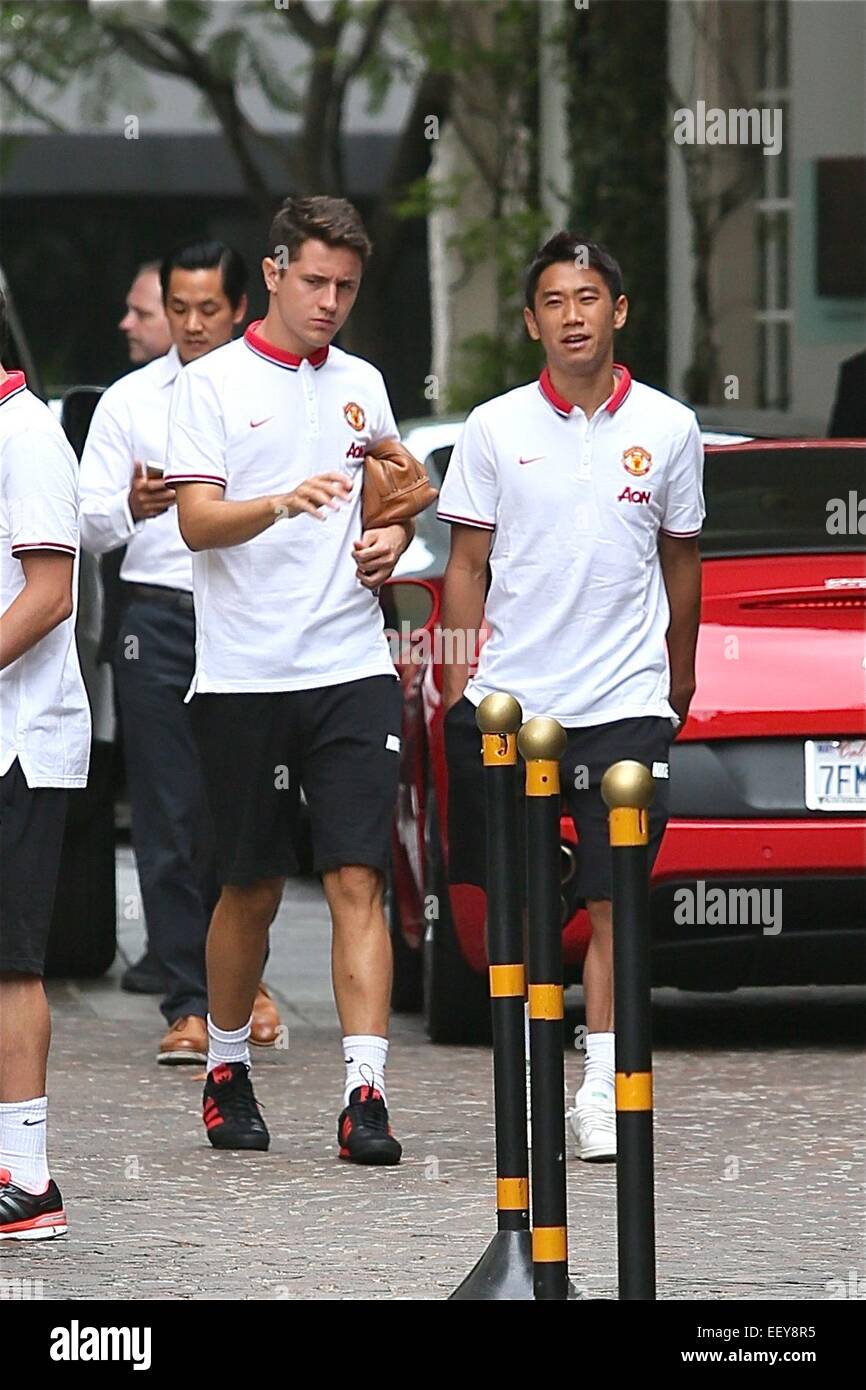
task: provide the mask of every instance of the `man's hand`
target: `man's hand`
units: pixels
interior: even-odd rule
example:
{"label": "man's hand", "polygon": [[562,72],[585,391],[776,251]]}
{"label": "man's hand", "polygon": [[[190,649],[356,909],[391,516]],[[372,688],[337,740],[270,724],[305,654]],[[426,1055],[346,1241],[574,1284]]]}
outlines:
{"label": "man's hand", "polygon": [[291,518],[306,512],[322,521],[326,521],[326,514],[320,508],[338,509],[342,502],[351,494],[352,482],[345,473],[330,472],[307,479],[291,492],[273,499],[277,518],[284,517]]}
{"label": "man's hand", "polygon": [[363,588],[376,589],[390,577],[400,557],[408,546],[410,538],[404,525],[398,523],[390,526],[366,530],[359,541],[354,541],[354,556],[357,566],[356,574]]}
{"label": "man's hand", "polygon": [[128,497],[130,512],[136,522],[146,520],[163,514],[176,503],[176,492],[166,486],[160,478],[148,478],[143,464],[136,461],[134,474]]}
{"label": "man's hand", "polygon": [[681,721],[681,727],[685,724],[692,699],[694,695],[696,686],[694,676],[678,680],[672,678],[669,702]]}
{"label": "man's hand", "polygon": [[463,678],[462,673],[458,678],[449,677],[450,668],[446,667],[443,676],[443,684],[442,703],[443,715],[447,714],[451,708],[461,700],[464,692],[467,681]]}

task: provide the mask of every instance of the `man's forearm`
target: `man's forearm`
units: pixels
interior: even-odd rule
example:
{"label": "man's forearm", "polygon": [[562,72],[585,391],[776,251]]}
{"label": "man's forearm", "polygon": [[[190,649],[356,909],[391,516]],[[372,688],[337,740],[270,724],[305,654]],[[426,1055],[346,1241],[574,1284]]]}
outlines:
{"label": "man's forearm", "polygon": [[[660,547],[660,556],[670,612],[670,621],[667,636],[672,695],[687,706],[695,685],[695,657],[700,618],[701,590],[701,562],[697,542],[669,541]],[[677,707],[676,698],[672,702]]]}
{"label": "man's forearm", "polygon": [[72,611],[71,588],[68,594],[41,590],[26,584],[0,618],[0,670],[4,669],[35,646],[51,631],[70,616]]}
{"label": "man's forearm", "polygon": [[288,516],[287,508],[276,495],[241,501],[209,500],[197,499],[191,503],[185,503],[183,495],[184,483],[177,488],[180,530],[186,545],[193,551],[230,547],[245,543],[261,534],[277,521]]}
{"label": "man's forearm", "polygon": [[696,648],[700,617],[701,583],[699,561],[692,566],[678,566],[673,582],[668,587],[669,602],[671,615],[667,638],[671,673],[679,678],[694,676]]}
{"label": "man's forearm", "polygon": [[477,653],[477,646],[484,608],[486,574],[484,570],[479,573],[449,563],[445,574],[441,615],[441,627],[450,636],[444,644],[444,652],[453,659],[443,661],[443,691],[446,705],[453,704],[462,694],[468,680],[470,667]]}

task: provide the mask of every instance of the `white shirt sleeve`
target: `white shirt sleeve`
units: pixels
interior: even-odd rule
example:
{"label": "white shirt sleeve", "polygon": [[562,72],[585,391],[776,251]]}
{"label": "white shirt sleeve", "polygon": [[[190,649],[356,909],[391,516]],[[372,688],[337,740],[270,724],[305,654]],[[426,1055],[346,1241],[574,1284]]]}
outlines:
{"label": "white shirt sleeve", "polygon": [[227,480],[225,460],[225,431],[223,415],[216,384],[210,377],[183,369],[175,380],[169,413],[168,442],[165,481],[173,485],[184,482],[214,483],[225,487]]}
{"label": "white shirt sleeve", "polygon": [[13,435],[3,448],[3,488],[9,519],[10,550],[13,556],[20,559],[25,552],[48,550],[75,557],[79,542],[77,465],[71,450],[64,447],[64,441],[40,430],[30,430]]}
{"label": "white shirt sleeve", "polygon": [[691,538],[700,534],[705,514],[703,487],[704,450],[697,421],[693,419],[690,427],[669,463],[663,505],[661,529],[665,534],[678,538]]}
{"label": "white shirt sleeve", "polygon": [[372,444],[388,439],[399,440],[400,434],[391,405],[384,379],[380,376],[380,387],[377,414],[375,419],[371,421],[370,434]]}
{"label": "white shirt sleeve", "polygon": [[132,437],[128,408],[112,399],[110,389],[97,404],[88,433],[80,465],[81,537],[84,548],[94,555],[100,555],[126,544],[133,534],[144,525],[144,521],[135,522],[130,510],[128,496],[134,469]]}
{"label": "white shirt sleeve", "polygon": [[489,438],[476,410],[469,415],[453,451],[440,493],[437,514],[440,520],[465,524],[488,530],[495,530],[499,487],[493,453]]}

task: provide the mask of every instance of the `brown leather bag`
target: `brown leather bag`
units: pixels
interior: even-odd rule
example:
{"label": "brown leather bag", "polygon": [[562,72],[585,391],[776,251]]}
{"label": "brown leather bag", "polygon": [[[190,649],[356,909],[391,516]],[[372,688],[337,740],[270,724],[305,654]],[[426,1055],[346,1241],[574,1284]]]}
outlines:
{"label": "brown leather bag", "polygon": [[438,495],[438,491],[432,486],[422,464],[397,440],[385,440],[375,444],[365,458],[362,513],[364,529],[380,526],[385,526],[412,518],[432,503]]}

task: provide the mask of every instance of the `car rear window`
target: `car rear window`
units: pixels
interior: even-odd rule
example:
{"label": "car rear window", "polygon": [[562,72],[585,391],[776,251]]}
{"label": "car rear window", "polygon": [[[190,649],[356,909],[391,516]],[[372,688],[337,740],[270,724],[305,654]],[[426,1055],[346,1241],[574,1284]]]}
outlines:
{"label": "car rear window", "polygon": [[700,542],[702,554],[709,556],[855,551],[866,550],[866,500],[861,519],[858,504],[866,474],[866,444],[859,446],[758,447],[714,448],[707,449],[704,484],[707,514]]}

